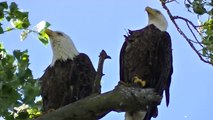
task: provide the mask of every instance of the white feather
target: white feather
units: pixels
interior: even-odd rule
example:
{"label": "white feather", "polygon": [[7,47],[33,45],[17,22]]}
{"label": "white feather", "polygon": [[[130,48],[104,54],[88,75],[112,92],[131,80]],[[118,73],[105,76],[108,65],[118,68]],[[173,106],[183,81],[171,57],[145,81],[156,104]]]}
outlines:
{"label": "white feather", "polygon": [[68,59],[74,60],[72,59],[79,54],[79,53],[76,48],[73,42],[69,36],[61,32],[58,32],[59,33],[61,33],[61,35],[57,34],[58,33],[56,32],[52,32],[50,36],[49,34],[51,46],[52,47],[53,55],[52,62],[50,66],[53,66],[55,64],[56,60],[60,60],[65,61]]}
{"label": "white feather", "polygon": [[143,120],[146,114],[146,112],[144,111],[139,111],[135,112],[131,114],[127,112],[125,114],[125,120]]}
{"label": "white feather", "polygon": [[152,9],[159,12],[159,14],[158,12],[155,16],[151,15],[147,15],[149,16],[148,22],[148,25],[152,24],[156,26],[156,27],[162,31],[166,31],[168,26],[168,23],[164,15],[159,11],[155,9]]}

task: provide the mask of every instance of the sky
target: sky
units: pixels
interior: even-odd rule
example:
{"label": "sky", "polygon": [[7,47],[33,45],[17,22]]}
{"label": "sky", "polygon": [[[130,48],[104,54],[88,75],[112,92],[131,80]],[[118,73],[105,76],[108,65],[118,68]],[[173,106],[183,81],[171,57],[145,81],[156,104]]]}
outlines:
{"label": "sky", "polygon": [[[213,112],[212,107],[213,96],[211,91],[213,91],[213,67],[201,61],[195,53],[174,27],[165,11],[160,4],[158,0],[86,0],[38,0],[31,1],[29,0],[14,0],[22,10],[29,12],[29,17],[31,24],[31,28],[42,20],[50,21],[52,30],[58,30],[63,32],[70,36],[77,47],[78,51],[88,54],[92,61],[95,68],[97,68],[98,60],[98,55],[103,48],[112,58],[111,60],[106,60],[104,66],[104,75],[102,81],[102,92],[110,91],[116,86],[119,80],[119,55],[120,49],[124,41],[123,35],[126,35],[128,29],[132,30],[141,29],[147,25],[147,15],[144,9],[148,6],[158,9],[164,14],[169,22],[169,27],[167,31],[170,33],[172,41],[173,53],[173,62],[174,72],[172,76],[172,81],[170,89],[170,103],[169,107],[166,107],[164,98],[159,108],[159,114],[157,118],[152,120],[211,120]],[[6,49],[11,53],[15,49],[28,50],[30,57],[30,67],[35,78],[39,78],[43,73],[47,66],[51,63],[52,53],[50,45],[44,46],[37,38],[36,34],[30,34],[25,41],[20,41],[20,31],[11,31],[0,36],[0,42],[3,42]],[[197,23],[197,17],[186,10],[181,0],[179,4],[175,2],[168,5],[173,14],[185,17],[194,22]],[[100,120],[124,120],[124,113],[111,112]],[[186,34],[190,34],[183,22],[178,22],[179,24]],[[8,2],[13,2],[9,0]]]}

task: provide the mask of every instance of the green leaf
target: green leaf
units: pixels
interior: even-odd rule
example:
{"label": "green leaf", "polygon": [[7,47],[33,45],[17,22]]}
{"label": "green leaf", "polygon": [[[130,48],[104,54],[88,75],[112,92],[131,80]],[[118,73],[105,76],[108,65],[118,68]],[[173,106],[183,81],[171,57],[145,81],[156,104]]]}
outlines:
{"label": "green leaf", "polygon": [[194,12],[199,15],[202,15],[207,12],[205,8],[204,7],[205,4],[201,3],[203,2],[199,0],[194,0],[192,3],[192,7]]}
{"label": "green leaf", "polygon": [[25,96],[23,102],[24,100],[24,103],[28,104],[32,104],[34,101],[35,100],[35,96],[39,95],[36,93],[34,92],[36,92],[34,86],[31,84],[26,84],[24,87],[24,94]]}
{"label": "green leaf", "polygon": [[17,90],[16,92],[16,87],[14,86],[18,85],[10,82],[9,82],[5,84],[4,84],[1,93],[2,91],[3,96],[0,97],[3,98],[3,102],[4,100],[3,104],[1,103],[0,102],[1,106],[7,107],[9,105],[11,107],[13,107],[15,104],[17,100],[21,98],[21,96],[18,92]]}
{"label": "green leaf", "polygon": [[23,21],[16,19],[17,20],[13,20],[12,22],[15,28],[19,29],[23,29],[23,28],[22,24],[23,26]]}
{"label": "green leaf", "polygon": [[14,56],[19,62],[22,54],[23,53],[19,50],[14,50],[13,53]]}
{"label": "green leaf", "polygon": [[4,32],[3,28],[1,26],[0,28],[0,34],[3,34]]}
{"label": "green leaf", "polygon": [[4,18],[4,8],[0,6],[0,20],[1,22]]}
{"label": "green leaf", "polygon": [[10,8],[9,6],[11,13],[12,13],[18,10],[18,5],[14,2],[13,1],[10,5]]}
{"label": "green leaf", "polygon": [[11,18],[10,16],[7,16],[6,19],[8,22],[12,19]]}
{"label": "green leaf", "polygon": [[22,20],[28,18],[28,14],[30,13],[26,12],[23,12],[16,10],[18,11],[14,11],[14,16],[15,14],[16,18]]}
{"label": "green leaf", "polygon": [[4,47],[2,43],[0,43],[0,48],[1,52],[3,48],[4,50]]}
{"label": "green leaf", "polygon": [[204,55],[206,58],[207,54],[207,48],[205,46],[202,50],[203,57]]}
{"label": "green leaf", "polygon": [[30,23],[28,17],[26,17],[22,20],[23,22],[22,26],[25,30],[26,29],[30,26]]}
{"label": "green leaf", "polygon": [[49,38],[47,34],[43,35],[39,35],[38,38],[44,45],[47,45],[48,43]]}
{"label": "green leaf", "polygon": [[7,26],[6,31],[10,31],[14,29],[15,28],[8,27]]}
{"label": "green leaf", "polygon": [[50,27],[52,25],[48,22],[46,22],[45,27],[46,28]]}
{"label": "green leaf", "polygon": [[35,26],[35,30],[39,32],[40,33],[44,32],[45,30],[46,29],[52,25],[48,22],[46,21],[42,21],[40,22]]}
{"label": "green leaf", "polygon": [[29,30],[24,30],[23,32],[22,30],[20,37],[21,41],[25,40],[30,32],[32,31]]}
{"label": "green leaf", "polygon": [[41,115],[41,111],[37,108],[39,107],[34,107],[27,110],[27,111],[30,116],[28,117],[32,119],[33,118],[35,118]]}
{"label": "green leaf", "polygon": [[0,2],[0,6],[6,9],[8,9],[8,6],[7,2]]}
{"label": "green leaf", "polygon": [[22,111],[24,112],[19,112],[17,117],[15,118],[18,120],[25,120],[30,117],[29,116],[29,115],[27,111]]}
{"label": "green leaf", "polygon": [[206,9],[204,7],[196,6],[197,7],[193,7],[193,11],[199,15],[204,15],[202,14],[206,13]]}
{"label": "green leaf", "polygon": [[43,21],[39,22],[35,27],[35,30],[39,33],[38,38],[44,45],[47,45],[49,41],[49,37],[45,32],[45,30],[49,27],[50,27],[51,24],[50,23],[45,21]]}

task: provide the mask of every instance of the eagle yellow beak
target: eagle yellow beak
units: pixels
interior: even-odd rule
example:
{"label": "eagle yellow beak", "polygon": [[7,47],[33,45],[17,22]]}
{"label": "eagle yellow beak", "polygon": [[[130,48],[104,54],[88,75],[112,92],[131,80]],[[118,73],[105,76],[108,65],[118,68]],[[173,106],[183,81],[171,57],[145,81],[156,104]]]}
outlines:
{"label": "eagle yellow beak", "polygon": [[49,29],[46,29],[45,32],[48,36],[50,36],[55,32]]}
{"label": "eagle yellow beak", "polygon": [[146,7],[145,10],[146,10],[148,14],[155,16],[156,14],[155,10],[154,10],[150,7]]}

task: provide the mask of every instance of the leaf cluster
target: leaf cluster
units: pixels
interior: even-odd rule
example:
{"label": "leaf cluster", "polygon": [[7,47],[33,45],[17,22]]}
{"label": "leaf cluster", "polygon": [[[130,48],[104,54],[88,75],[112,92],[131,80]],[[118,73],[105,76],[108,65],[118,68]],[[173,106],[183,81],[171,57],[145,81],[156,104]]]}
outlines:
{"label": "leaf cluster", "polygon": [[202,39],[201,42],[202,48],[201,53],[204,58],[206,58],[207,61],[210,61],[211,64],[213,64],[213,1],[211,0],[185,0],[185,5],[189,12],[192,12],[198,15],[198,19],[199,19],[203,16],[209,18],[205,21],[201,22],[201,20],[198,21],[200,21],[199,30],[200,33],[199,33]]}
{"label": "leaf cluster", "polygon": [[2,44],[0,44],[0,107],[0,115],[9,120],[14,118],[14,113],[18,112],[13,109],[16,107],[18,107],[24,104],[26,104],[30,106],[34,106],[35,104],[34,100],[37,95],[38,97],[40,92],[39,89],[38,81],[34,79],[33,78],[32,72],[29,68],[29,56],[26,49],[25,51],[15,50],[12,55],[8,53],[7,52],[4,48]]}
{"label": "leaf cluster", "polygon": [[213,10],[212,5],[213,7],[213,1],[203,0],[192,0],[194,1],[189,0],[185,0],[185,5],[189,12],[193,12],[197,14],[198,15],[202,15],[206,14],[213,15]]}
{"label": "leaf cluster", "polygon": [[18,5],[14,2],[13,2],[9,5],[8,6],[7,2],[1,2],[0,5],[0,22],[5,21],[12,22],[10,23],[14,26],[12,27],[10,27],[6,28],[6,31],[4,31],[1,25],[3,24],[0,24],[0,34],[5,33],[3,32],[9,31],[13,29],[27,29],[30,25],[29,19],[28,18],[28,14],[30,13],[26,12],[23,12],[19,10]]}
{"label": "leaf cluster", "polygon": [[[0,116],[8,120],[23,120],[38,117],[41,113],[41,105],[42,105],[41,101],[35,103],[35,98],[40,95],[38,80],[33,78],[32,72],[29,68],[29,56],[27,50],[23,51],[17,50],[13,50],[13,54],[9,54],[4,47],[2,43],[0,43]],[[44,22],[35,27],[41,31],[29,30],[30,22],[28,17],[28,12],[22,11],[19,9],[17,3],[13,2],[9,4],[6,2],[0,2],[0,34],[4,34],[5,32],[9,32],[15,30],[20,30],[22,31],[20,36],[21,40],[25,40],[29,33],[37,33],[39,39],[42,43],[46,44],[48,43],[47,39],[49,39],[44,31],[51,25],[47,22]],[[11,27],[4,28],[2,23],[7,23],[11,24]]]}
{"label": "leaf cluster", "polygon": [[204,45],[203,51],[202,49],[203,56],[210,58],[211,63],[213,63],[213,16],[212,18],[204,22],[202,29],[203,29],[202,32],[203,37],[201,38],[203,39],[202,42]]}
{"label": "leaf cluster", "polygon": [[[30,25],[29,17],[29,13],[25,11],[21,11],[18,7],[18,6],[15,2],[11,2],[9,6],[7,2],[0,2],[0,34],[4,34],[2,33],[7,32],[14,30],[22,30],[20,37],[21,40],[25,40],[27,38],[28,34],[33,32],[34,33],[38,34],[38,38],[43,44],[47,45],[48,43],[48,39],[49,39],[47,35],[44,31],[46,29],[51,25],[47,22],[44,22],[46,23],[39,26],[40,27],[39,30],[44,30],[42,31],[33,30],[29,29]],[[11,25],[11,27],[3,28],[3,22],[9,22]]]}

